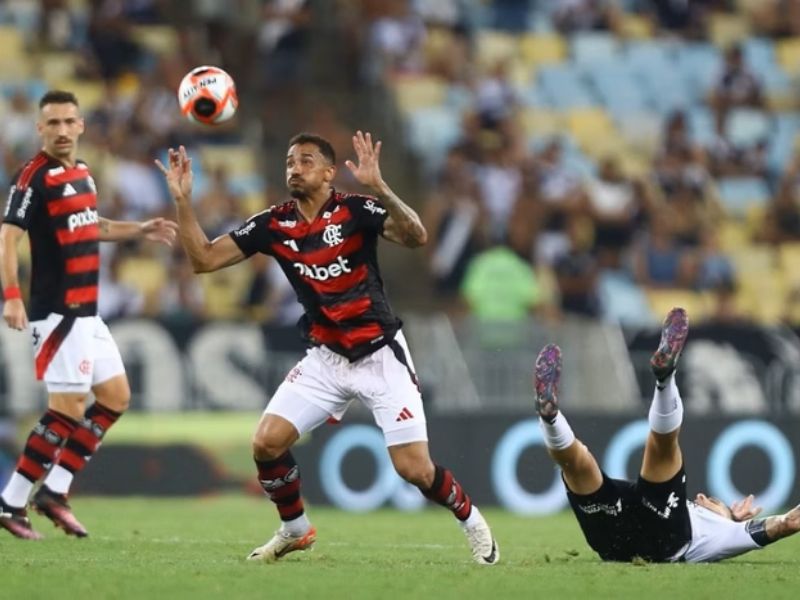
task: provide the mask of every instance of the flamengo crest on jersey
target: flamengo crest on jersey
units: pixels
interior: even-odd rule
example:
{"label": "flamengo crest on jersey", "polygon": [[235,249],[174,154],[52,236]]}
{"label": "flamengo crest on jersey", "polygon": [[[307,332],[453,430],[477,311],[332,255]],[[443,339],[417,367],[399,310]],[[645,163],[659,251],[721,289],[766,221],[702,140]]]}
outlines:
{"label": "flamengo crest on jersey", "polygon": [[376,350],[393,339],[400,324],[392,312],[385,295],[377,261],[377,241],[382,232],[388,213],[377,199],[365,196],[342,194],[334,192],[313,221],[307,222],[291,201],[254,216],[229,235],[247,256],[257,252],[274,256],[292,285],[306,312],[300,324],[304,336],[314,345],[324,345],[353,361]]}

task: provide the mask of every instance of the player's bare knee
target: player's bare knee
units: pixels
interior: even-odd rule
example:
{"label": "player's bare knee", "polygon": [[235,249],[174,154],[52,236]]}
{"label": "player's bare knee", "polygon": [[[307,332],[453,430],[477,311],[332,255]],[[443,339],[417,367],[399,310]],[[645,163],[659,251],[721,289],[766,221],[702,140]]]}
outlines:
{"label": "player's bare knee", "polygon": [[435,468],[431,462],[418,459],[410,459],[408,460],[398,460],[394,462],[395,469],[399,476],[408,482],[422,489],[427,489],[432,486],[435,473]]}
{"label": "player's bare knee", "polygon": [[105,407],[118,413],[123,413],[129,408],[131,397],[130,387],[126,376],[122,375],[97,385],[93,387],[93,391],[96,401]]}
{"label": "player's bare knee", "polygon": [[253,437],[252,444],[252,448],[254,457],[259,460],[273,460],[280,457],[289,449],[289,445],[283,441],[267,435],[260,431]]}

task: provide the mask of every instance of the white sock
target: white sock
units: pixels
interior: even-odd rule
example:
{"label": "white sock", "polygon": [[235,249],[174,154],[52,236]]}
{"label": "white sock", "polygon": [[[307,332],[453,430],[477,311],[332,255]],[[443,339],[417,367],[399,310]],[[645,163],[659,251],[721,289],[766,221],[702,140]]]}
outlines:
{"label": "white sock", "polygon": [[31,491],[33,487],[33,483],[17,472],[15,471],[12,475],[4,490],[0,496],[5,504],[13,508],[24,508],[27,504]]}
{"label": "white sock", "polygon": [[54,492],[60,494],[68,494],[74,475],[69,471],[57,464],[58,465],[53,466],[44,481],[44,485]]}
{"label": "white sock", "polygon": [[564,450],[573,444],[575,440],[575,436],[569,424],[563,414],[559,411],[551,423],[541,418],[539,420],[541,429],[543,433],[546,446],[551,449],[558,450]]}
{"label": "white sock", "polygon": [[311,527],[311,523],[304,512],[302,515],[292,520],[282,522],[281,530],[287,532],[293,536],[300,537],[306,534]]}
{"label": "white sock", "polygon": [[470,515],[463,521],[457,520],[460,525],[464,528],[468,528],[473,526],[481,521],[482,517],[480,512],[477,507],[473,504],[471,508]]}
{"label": "white sock", "polygon": [[656,386],[648,417],[649,424],[652,431],[662,434],[671,433],[680,427],[683,417],[683,407],[681,397],[675,381],[674,372],[663,382]]}

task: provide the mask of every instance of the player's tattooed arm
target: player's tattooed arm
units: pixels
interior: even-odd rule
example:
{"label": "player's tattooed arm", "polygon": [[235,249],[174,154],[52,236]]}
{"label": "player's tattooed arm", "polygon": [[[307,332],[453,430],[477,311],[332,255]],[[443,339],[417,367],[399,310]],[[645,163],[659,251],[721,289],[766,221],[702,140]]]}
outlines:
{"label": "player's tattooed arm", "polygon": [[376,197],[382,202],[389,214],[384,224],[383,236],[388,239],[404,246],[412,248],[424,245],[427,240],[427,232],[418,214],[406,204],[386,185],[384,190],[376,193]]}
{"label": "player's tattooed arm", "polygon": [[353,138],[353,144],[358,160],[358,166],[349,160],[344,163],[349,168],[356,180],[371,190],[382,203],[388,212],[388,216],[384,224],[383,236],[390,240],[407,247],[417,247],[425,244],[427,240],[427,233],[418,214],[395,194],[383,179],[380,171],[379,160],[382,143],[379,141],[373,144],[371,134],[357,131]]}
{"label": "player's tattooed arm", "polygon": [[767,517],[765,523],[766,534],[770,541],[775,541],[794,534],[800,532],[800,504],[784,514]]}
{"label": "player's tattooed arm", "polygon": [[99,237],[100,241],[123,241],[143,238],[147,240],[162,243],[171,247],[177,235],[177,223],[163,218],[157,218],[142,222],[130,221],[116,221],[100,217],[98,221]]}

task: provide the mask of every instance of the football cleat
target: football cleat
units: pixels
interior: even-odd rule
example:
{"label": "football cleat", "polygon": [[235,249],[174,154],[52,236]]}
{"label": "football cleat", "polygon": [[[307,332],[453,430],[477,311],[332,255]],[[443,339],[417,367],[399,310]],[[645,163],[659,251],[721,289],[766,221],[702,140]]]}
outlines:
{"label": "football cleat", "polygon": [[27,515],[27,510],[20,508],[20,509],[9,507],[0,501],[0,526],[7,530],[13,535],[18,538],[28,540],[38,540],[43,539],[43,536],[32,528],[31,523]]}
{"label": "football cleat", "polygon": [[462,527],[470,545],[474,561],[482,565],[493,565],[498,563],[500,556],[499,547],[496,542],[487,523],[482,515],[474,505],[472,508],[473,514],[470,518],[474,521],[470,526],[462,523]]}
{"label": "football cleat", "polygon": [[312,526],[303,536],[294,536],[287,532],[279,529],[272,538],[264,545],[254,549],[248,556],[246,560],[256,561],[260,561],[268,563],[274,562],[291,552],[296,551],[303,551],[311,549],[316,540],[316,529]]}
{"label": "football cleat", "polygon": [[652,356],[650,360],[651,369],[659,383],[665,381],[675,370],[687,338],[689,321],[687,313],[683,308],[675,307],[669,312],[664,321],[662,332],[658,348]]}
{"label": "football cleat", "polygon": [[547,344],[540,352],[536,360],[534,375],[534,388],[536,396],[536,410],[540,417],[551,423],[558,413],[558,387],[562,361],[560,348],[554,344]]}
{"label": "football cleat", "polygon": [[47,487],[42,485],[34,496],[31,502],[32,508],[41,515],[46,517],[52,521],[55,526],[61,529],[66,533],[81,538],[88,536],[88,532],[85,528],[76,518],[72,512],[65,495],[55,493]]}

